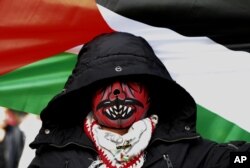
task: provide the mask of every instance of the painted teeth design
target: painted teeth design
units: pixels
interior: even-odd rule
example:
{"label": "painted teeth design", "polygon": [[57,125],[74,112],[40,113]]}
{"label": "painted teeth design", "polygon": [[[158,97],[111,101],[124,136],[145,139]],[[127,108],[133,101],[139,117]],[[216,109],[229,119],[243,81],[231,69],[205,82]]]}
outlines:
{"label": "painted teeth design", "polygon": [[127,113],[130,113],[132,108],[130,106],[127,111]]}
{"label": "painted teeth design", "polygon": [[108,115],[112,118],[116,119],[120,117],[118,116],[122,117],[126,117],[126,115],[130,114],[132,111],[132,107],[131,107],[124,105],[118,105],[120,106],[115,106],[109,107],[109,108],[105,110]]}
{"label": "painted teeth design", "polygon": [[108,109],[106,109],[106,112],[110,115],[111,115]]}

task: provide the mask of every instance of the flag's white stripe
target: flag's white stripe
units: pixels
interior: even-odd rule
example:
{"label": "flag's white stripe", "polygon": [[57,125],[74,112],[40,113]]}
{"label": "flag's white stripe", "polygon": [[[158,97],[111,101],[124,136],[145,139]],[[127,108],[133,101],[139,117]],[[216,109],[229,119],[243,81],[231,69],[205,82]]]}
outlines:
{"label": "flag's white stripe", "polygon": [[117,14],[99,5],[98,6],[99,10],[109,26],[114,30],[128,32],[144,37],[151,44],[157,55],[163,62],[169,71],[172,77],[188,91],[190,92],[195,99],[197,103],[203,106],[229,120],[235,123],[246,130],[250,131],[250,124],[249,120],[250,112],[250,54],[246,52],[232,51],[206,37],[189,37],[183,36],[169,29],[150,26],[124,17]]}
{"label": "flag's white stripe", "polygon": [[78,54],[83,45],[79,45],[77,46],[76,46],[65,51],[66,52],[71,53]]}

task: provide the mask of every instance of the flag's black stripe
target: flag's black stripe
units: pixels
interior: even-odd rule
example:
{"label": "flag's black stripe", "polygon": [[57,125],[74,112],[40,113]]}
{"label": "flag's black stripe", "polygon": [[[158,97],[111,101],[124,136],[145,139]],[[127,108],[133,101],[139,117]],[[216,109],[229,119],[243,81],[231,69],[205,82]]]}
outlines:
{"label": "flag's black stripe", "polygon": [[185,36],[206,36],[231,49],[250,51],[250,1],[246,0],[170,0],[134,0],[130,1],[126,0],[97,0],[97,3],[123,16],[154,26],[169,28]]}

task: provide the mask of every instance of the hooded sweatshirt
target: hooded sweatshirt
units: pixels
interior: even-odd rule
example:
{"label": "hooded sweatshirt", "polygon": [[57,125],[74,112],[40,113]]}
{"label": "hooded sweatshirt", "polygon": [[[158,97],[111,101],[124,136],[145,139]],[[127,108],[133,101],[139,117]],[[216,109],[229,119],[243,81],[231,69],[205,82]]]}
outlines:
{"label": "hooded sweatshirt", "polygon": [[145,159],[143,167],[211,167],[211,165],[227,166],[229,163],[229,155],[230,151],[239,148],[226,145],[222,145],[202,139],[196,131],[196,103],[190,94],[182,87],[172,79],[164,64],[160,61],[147,41],[141,37],[122,32],[116,32],[99,35],[83,46],[79,53],[77,62],[62,91],[51,100],[41,113],[42,127],[34,142],[30,146],[37,149],[37,155],[31,164],[30,168],[40,167],[42,168],[72,167],[76,168],[85,167],[89,167],[94,160],[98,157],[98,153],[92,141],[86,135],[83,130],[83,122],[91,110],[91,98],[97,87],[104,84],[114,79],[125,78],[132,80],[138,80],[145,83],[150,90],[151,104],[148,115],[156,114],[159,118],[157,126],[145,151]]}

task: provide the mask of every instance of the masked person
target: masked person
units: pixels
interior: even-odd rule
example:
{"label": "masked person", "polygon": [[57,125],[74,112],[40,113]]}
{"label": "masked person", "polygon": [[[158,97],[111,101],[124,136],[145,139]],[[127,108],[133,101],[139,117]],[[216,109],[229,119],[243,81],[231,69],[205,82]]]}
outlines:
{"label": "masked person", "polygon": [[165,168],[182,167],[186,168],[205,167],[228,167],[230,151],[249,151],[249,144],[243,142],[235,144],[219,144],[202,138],[196,131],[196,103],[190,94],[173,80],[165,67],[157,57],[147,41],[142,38],[126,33],[116,32],[100,35],[84,45],[79,54],[77,63],[62,92],[52,99],[41,114],[43,125],[36,139],[30,146],[36,149],[36,156],[28,168],[83,168],[87,167],[116,168],[123,168],[127,167],[136,168],[142,167],[159,168]]}

